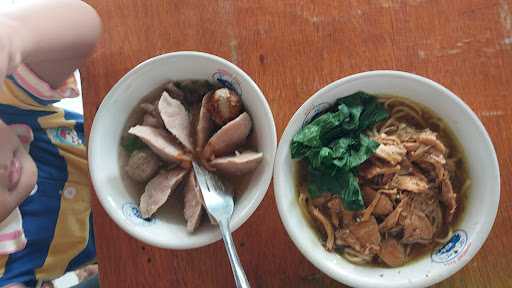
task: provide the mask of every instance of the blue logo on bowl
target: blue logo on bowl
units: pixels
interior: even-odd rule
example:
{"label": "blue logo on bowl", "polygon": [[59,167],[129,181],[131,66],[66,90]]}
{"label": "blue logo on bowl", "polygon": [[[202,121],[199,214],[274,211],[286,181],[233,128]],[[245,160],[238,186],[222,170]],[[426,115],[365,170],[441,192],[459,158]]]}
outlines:
{"label": "blue logo on bowl", "polygon": [[236,78],[231,74],[228,71],[219,69],[219,70],[212,75],[211,78],[214,82],[218,82],[220,85],[236,92],[237,92],[238,95],[242,96],[242,92],[240,84]]}
{"label": "blue logo on bowl", "polygon": [[464,230],[456,230],[453,234],[449,240],[442,246],[433,251],[431,258],[433,262],[440,263],[445,263],[449,262],[453,260],[462,253],[463,253],[468,243],[468,239],[467,234]]}
{"label": "blue logo on bowl", "polygon": [[132,203],[125,203],[122,208],[124,216],[131,222],[136,225],[143,226],[150,226],[156,224],[157,220],[157,219],[153,218],[145,219],[143,218],[138,206]]}

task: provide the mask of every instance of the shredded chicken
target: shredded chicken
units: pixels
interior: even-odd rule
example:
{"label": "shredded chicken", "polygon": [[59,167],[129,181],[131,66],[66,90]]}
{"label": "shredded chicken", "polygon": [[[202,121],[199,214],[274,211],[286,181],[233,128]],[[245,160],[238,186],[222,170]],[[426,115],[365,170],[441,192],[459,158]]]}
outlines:
{"label": "shredded chicken", "polygon": [[[367,263],[377,260],[391,267],[401,266],[410,260],[412,250],[421,245],[433,243],[446,235],[446,226],[453,222],[457,209],[457,187],[451,182],[457,174],[458,167],[447,146],[441,141],[439,134],[429,129],[418,129],[403,123],[388,122],[381,127],[369,132],[369,137],[380,144],[375,153],[358,168],[358,179],[365,207],[362,211],[351,211],[344,209],[340,198],[329,193],[324,194],[309,200],[310,214],[321,226],[326,236],[325,246],[330,251],[336,248],[341,250],[348,260],[357,263]],[[411,117],[424,124],[419,112],[411,108]]]}
{"label": "shredded chicken", "polygon": [[400,162],[405,155],[407,151],[402,145],[391,145],[381,144],[376,151],[376,156],[387,161],[388,162],[393,165],[395,165]]}
{"label": "shredded chicken", "polygon": [[448,178],[446,176],[442,181],[441,185],[442,189],[441,196],[441,201],[446,205],[448,212],[446,218],[447,222],[450,223],[452,222],[456,207],[456,195],[453,190],[452,185]]}
{"label": "shredded chicken", "polygon": [[447,150],[445,146],[438,138],[437,134],[433,132],[428,129],[427,129],[423,131],[417,136],[417,141],[422,144],[434,147],[434,149],[435,149],[445,155],[447,151]]}
{"label": "shredded chicken", "polygon": [[379,175],[387,174],[391,174],[392,175],[400,171],[400,165],[392,165],[394,166],[385,165],[375,161],[368,161],[368,163],[365,163],[360,167],[359,174],[366,179],[371,179]]}
{"label": "shredded chicken", "polygon": [[394,188],[419,193],[426,192],[428,189],[428,184],[422,178],[414,176],[395,176],[395,178],[393,179],[391,184],[393,189]]}
{"label": "shredded chicken", "polygon": [[334,249],[334,245],[335,237],[334,230],[332,225],[326,217],[321,213],[319,209],[312,207],[311,206],[310,212],[313,217],[321,224],[327,237],[326,241],[325,246],[328,251],[332,251]]}

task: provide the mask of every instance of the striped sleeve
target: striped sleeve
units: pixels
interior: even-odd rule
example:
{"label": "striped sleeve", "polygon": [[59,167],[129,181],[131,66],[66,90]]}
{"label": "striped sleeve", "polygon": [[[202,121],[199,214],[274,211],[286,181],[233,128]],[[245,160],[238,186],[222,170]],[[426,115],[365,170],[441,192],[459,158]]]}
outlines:
{"label": "striped sleeve", "polygon": [[23,250],[27,242],[25,236],[23,232],[22,224],[22,220],[21,213],[17,207],[4,221],[0,223],[0,255],[7,255]]}
{"label": "striped sleeve", "polygon": [[66,80],[58,89],[53,89],[48,83],[41,79],[31,70],[26,65],[22,65],[12,74],[8,78],[27,93],[34,100],[40,104],[47,105],[57,102],[61,99],[79,97],[79,92],[77,86],[77,82],[76,78],[72,76]]}

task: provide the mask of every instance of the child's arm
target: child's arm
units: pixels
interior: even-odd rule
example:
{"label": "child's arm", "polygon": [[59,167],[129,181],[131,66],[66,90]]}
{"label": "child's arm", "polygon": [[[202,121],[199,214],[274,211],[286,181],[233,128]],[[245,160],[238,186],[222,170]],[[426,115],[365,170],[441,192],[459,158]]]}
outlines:
{"label": "child's arm", "polygon": [[[47,82],[54,88],[59,87],[71,74],[88,55],[94,47],[101,30],[101,22],[95,10],[84,2],[76,0],[54,0],[50,1],[31,1],[0,12],[0,24],[8,23],[5,28],[10,35],[0,37],[7,37],[3,48],[0,38],[0,66],[2,61],[10,61],[11,71],[20,62],[25,64],[41,78]],[[8,51],[10,56],[2,56],[2,49],[6,50],[11,49],[15,51]],[[2,71],[2,67],[0,67],[0,75]]]}

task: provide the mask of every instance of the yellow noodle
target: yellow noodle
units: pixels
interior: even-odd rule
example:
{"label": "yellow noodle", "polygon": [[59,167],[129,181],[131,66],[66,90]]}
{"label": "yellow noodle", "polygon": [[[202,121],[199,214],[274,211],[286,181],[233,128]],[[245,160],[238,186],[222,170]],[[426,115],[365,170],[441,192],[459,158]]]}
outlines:
{"label": "yellow noodle", "polygon": [[466,193],[469,189],[471,185],[471,181],[469,180],[465,180],[463,186],[462,184],[461,193]]}
{"label": "yellow noodle", "polygon": [[[398,114],[397,116],[398,118],[398,115],[403,116],[407,115],[413,118],[421,125],[422,125],[422,128],[426,128],[427,126],[424,120],[421,116],[421,115],[417,113],[411,109],[407,107],[403,106],[404,107],[398,107],[394,109],[393,108],[392,114]],[[398,113],[401,112],[403,113]]]}
{"label": "yellow noodle", "polygon": [[[386,109],[390,110],[395,107],[397,106],[401,106],[401,105],[410,107],[412,109],[416,110],[417,115],[418,114],[421,114],[421,109],[415,104],[405,99],[397,98],[398,97],[393,97],[385,100],[384,105]],[[391,103],[395,103],[392,107]]]}
{"label": "yellow noodle", "polygon": [[313,220],[310,214],[308,207],[308,199],[309,199],[308,195],[304,194],[305,193],[300,193],[299,196],[299,207],[302,211],[304,215],[306,215],[308,221],[313,224],[312,220]]}
{"label": "yellow noodle", "polygon": [[347,249],[344,249],[343,255],[348,261],[353,263],[356,264],[364,264],[369,262],[368,260],[360,256],[356,255],[355,251],[351,253],[350,250],[352,249],[348,248],[345,248]]}

